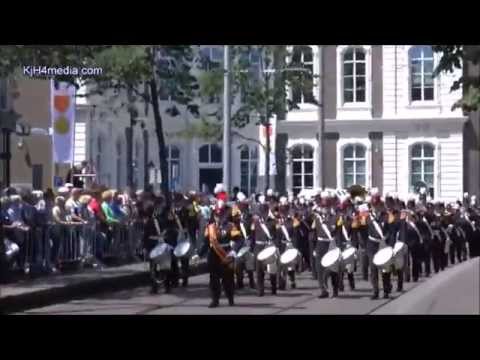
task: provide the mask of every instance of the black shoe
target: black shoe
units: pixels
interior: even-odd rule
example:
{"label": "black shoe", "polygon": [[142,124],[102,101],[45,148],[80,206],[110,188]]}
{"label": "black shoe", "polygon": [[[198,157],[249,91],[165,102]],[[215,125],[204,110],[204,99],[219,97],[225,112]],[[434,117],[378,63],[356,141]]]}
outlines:
{"label": "black shoe", "polygon": [[182,287],[184,287],[184,288],[188,286],[188,279],[183,279],[182,283]]}
{"label": "black shoe", "polygon": [[337,298],[338,296],[338,292],[333,292],[332,297],[333,298]]}
{"label": "black shoe", "polygon": [[371,297],[371,300],[375,300],[379,298],[379,294],[378,293],[374,293]]}
{"label": "black shoe", "polygon": [[218,300],[214,300],[209,304],[208,308],[215,308],[219,306],[219,302]]}
{"label": "black shoe", "polygon": [[229,304],[229,306],[234,306],[234,299],[233,298],[229,298],[228,302]]}
{"label": "black shoe", "polygon": [[383,298],[385,299],[389,299],[389,293],[384,293]]}
{"label": "black shoe", "polygon": [[294,289],[296,288],[296,283],[292,282],[294,283],[291,283],[291,288]]}
{"label": "black shoe", "polygon": [[249,285],[251,289],[256,289],[256,285],[255,282],[250,282]]}
{"label": "black shoe", "polygon": [[323,299],[323,298],[327,298],[329,297],[329,293],[325,291],[326,292],[322,292],[318,297],[318,298]]}

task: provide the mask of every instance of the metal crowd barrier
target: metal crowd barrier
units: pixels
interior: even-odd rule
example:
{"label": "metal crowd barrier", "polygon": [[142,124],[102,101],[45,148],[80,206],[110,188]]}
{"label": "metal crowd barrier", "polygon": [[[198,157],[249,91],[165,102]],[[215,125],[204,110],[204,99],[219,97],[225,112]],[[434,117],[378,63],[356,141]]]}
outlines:
{"label": "metal crowd barrier", "polygon": [[54,267],[60,271],[67,267],[80,270],[85,267],[105,266],[104,260],[113,259],[125,263],[132,263],[142,261],[143,255],[142,239],[143,235],[143,224],[138,221],[132,221],[107,227],[98,225],[95,221],[84,223],[56,224],[55,223],[12,229],[6,232],[6,244],[13,244],[10,248],[15,248],[15,252],[6,259],[8,267],[2,271],[22,270],[25,274],[36,273],[49,273]]}

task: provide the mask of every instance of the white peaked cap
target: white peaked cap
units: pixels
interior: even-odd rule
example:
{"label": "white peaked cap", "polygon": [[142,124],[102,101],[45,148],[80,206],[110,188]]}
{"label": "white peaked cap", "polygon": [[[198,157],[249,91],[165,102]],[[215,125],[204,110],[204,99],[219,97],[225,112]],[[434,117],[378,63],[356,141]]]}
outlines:
{"label": "white peaked cap", "polygon": [[357,195],[354,199],[354,202],[357,203],[361,203],[362,202],[362,198],[358,196]]}
{"label": "white peaked cap", "polygon": [[273,190],[271,189],[267,189],[267,193],[266,191],[267,196],[273,196],[274,194]]}
{"label": "white peaked cap", "polygon": [[316,190],[316,195],[321,195],[322,191],[322,190],[323,189],[319,188],[317,189]]}
{"label": "white peaked cap", "polygon": [[330,195],[328,191],[322,191],[320,194],[321,198],[328,198]]}
{"label": "white peaked cap", "polygon": [[467,198],[469,196],[468,192],[465,192],[464,194],[464,198]]}
{"label": "white peaked cap", "polygon": [[359,209],[360,212],[365,212],[369,211],[369,208],[367,204],[363,204],[361,205],[360,205],[358,209]]}
{"label": "white peaked cap", "polygon": [[58,193],[68,193],[70,191],[69,188],[68,188],[64,186],[65,187],[61,187],[58,189]]}
{"label": "white peaked cap", "polygon": [[260,204],[264,204],[265,202],[265,197],[264,195],[260,195],[258,198],[258,200]]}
{"label": "white peaked cap", "polygon": [[285,196],[281,196],[283,197],[280,197],[279,201],[281,205],[285,205],[288,204],[288,201],[286,197]]}
{"label": "white peaked cap", "polygon": [[240,201],[244,201],[246,198],[245,194],[242,192],[238,192],[236,196],[237,200]]}
{"label": "white peaked cap", "polygon": [[299,203],[303,205],[304,203],[305,205],[305,199],[306,198],[302,197],[299,199]]}
{"label": "white peaked cap", "polygon": [[67,183],[66,182],[65,187],[69,188],[73,188],[75,186],[71,183]]}
{"label": "white peaked cap", "polygon": [[373,195],[378,195],[379,193],[379,192],[378,188],[374,187],[376,188],[372,188],[370,194]]}
{"label": "white peaked cap", "polygon": [[224,185],[221,183],[217,183],[214,189],[214,193],[217,194],[226,190],[224,190]]}
{"label": "white peaked cap", "polygon": [[41,197],[42,196],[44,195],[43,191],[39,190],[34,190],[30,193],[32,193],[32,195]]}
{"label": "white peaked cap", "polygon": [[426,193],[426,190],[423,186],[422,188],[420,188],[419,192],[421,193],[419,194],[423,194],[422,195]]}
{"label": "white peaked cap", "polygon": [[371,197],[370,195],[367,195],[365,199],[366,202],[369,203],[370,203],[372,198]]}

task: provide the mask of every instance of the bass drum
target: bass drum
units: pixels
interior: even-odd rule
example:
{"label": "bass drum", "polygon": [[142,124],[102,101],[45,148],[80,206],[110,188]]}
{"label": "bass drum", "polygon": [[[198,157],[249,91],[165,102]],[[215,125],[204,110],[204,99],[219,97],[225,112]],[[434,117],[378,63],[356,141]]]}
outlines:
{"label": "bass drum", "polygon": [[267,247],[260,252],[257,257],[257,260],[265,265],[267,265],[275,263],[277,259],[277,247],[272,245]]}
{"label": "bass drum", "polygon": [[176,247],[175,246],[174,253],[175,257],[179,258],[180,259],[189,256],[192,250],[192,246],[189,240],[184,240],[180,242],[179,242]]}
{"label": "bass drum", "polygon": [[403,242],[401,242],[397,241],[394,246],[393,248],[394,264],[396,270],[401,270],[404,268],[405,264],[405,255],[407,251],[407,245]]}
{"label": "bass drum", "polygon": [[322,258],[321,260],[321,264],[323,267],[328,269],[333,272],[339,272],[342,257],[341,256],[341,250],[338,248],[334,248],[326,253]]}
{"label": "bass drum", "polygon": [[160,268],[160,270],[169,270],[171,267],[171,248],[168,244],[164,243],[158,245],[150,252],[149,256],[150,260]]}
{"label": "bass drum", "polygon": [[381,249],[374,255],[373,262],[374,265],[384,270],[386,270],[393,264],[394,260],[393,248],[389,246],[386,247],[382,249]]}
{"label": "bass drum", "polygon": [[283,253],[280,258],[280,262],[283,266],[288,267],[294,267],[296,264],[300,255],[299,251],[298,250],[294,248],[290,248]]}

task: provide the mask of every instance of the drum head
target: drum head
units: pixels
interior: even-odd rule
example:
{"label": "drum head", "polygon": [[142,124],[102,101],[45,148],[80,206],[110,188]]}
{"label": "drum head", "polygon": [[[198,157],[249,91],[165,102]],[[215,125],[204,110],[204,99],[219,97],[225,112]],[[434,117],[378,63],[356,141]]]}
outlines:
{"label": "drum head", "polygon": [[403,252],[405,248],[405,243],[401,242],[399,242],[397,241],[394,246],[393,249],[394,254],[396,254],[400,252]]}
{"label": "drum head", "polygon": [[333,249],[328,252],[322,257],[321,264],[323,267],[327,268],[331,266],[337,262],[340,258],[341,254],[341,252],[339,248],[334,248],[336,249]]}
{"label": "drum head", "polygon": [[163,255],[167,250],[168,246],[166,243],[164,243],[157,245],[150,253],[150,259],[154,259],[159,257]]}
{"label": "drum head", "polygon": [[288,264],[295,260],[298,256],[299,255],[299,251],[297,249],[293,249],[293,248],[285,251],[282,255],[280,259],[280,262],[283,264]]}
{"label": "drum head", "polygon": [[189,241],[183,241],[179,243],[178,244],[175,248],[174,253],[174,255],[177,257],[182,257],[186,255],[189,252],[191,245]]}
{"label": "drum head", "polygon": [[250,248],[246,246],[244,247],[242,247],[237,254],[237,258],[241,258],[247,254],[250,250]]}
{"label": "drum head", "polygon": [[391,247],[385,247],[377,252],[374,256],[373,261],[374,265],[378,266],[382,266],[386,264],[392,259],[393,255],[393,248]]}
{"label": "drum head", "polygon": [[262,250],[258,255],[258,259],[259,261],[263,261],[269,258],[275,254],[276,252],[276,247],[274,246],[270,246]]}
{"label": "drum head", "polygon": [[354,256],[356,252],[356,248],[352,247],[350,247],[348,248],[342,252],[342,256],[343,260],[347,260]]}

